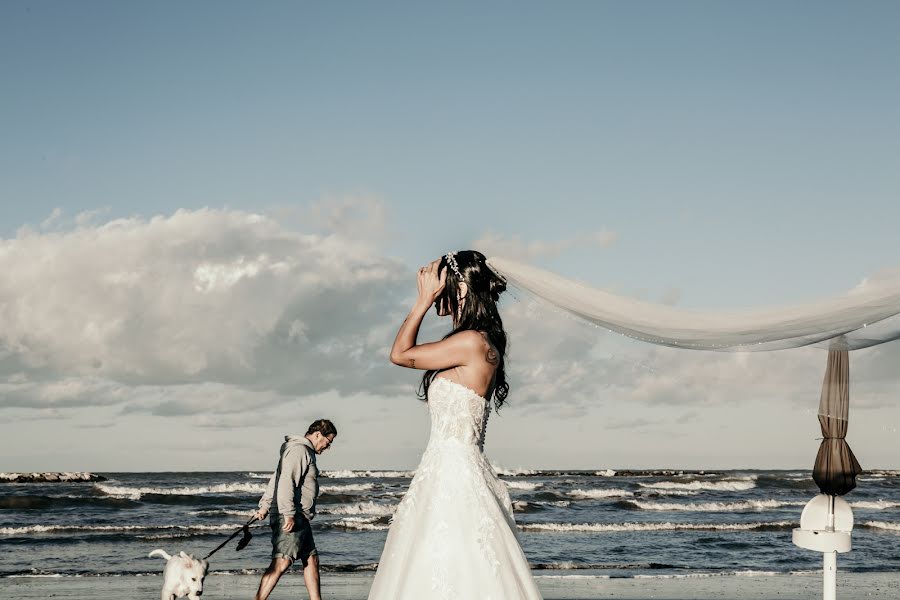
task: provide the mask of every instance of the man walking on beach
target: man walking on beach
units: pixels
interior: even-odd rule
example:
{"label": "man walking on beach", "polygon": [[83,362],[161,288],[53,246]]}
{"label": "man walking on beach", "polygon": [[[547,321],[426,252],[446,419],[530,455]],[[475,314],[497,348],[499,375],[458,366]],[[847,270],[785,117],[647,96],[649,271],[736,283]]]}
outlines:
{"label": "man walking on beach", "polygon": [[266,600],[281,577],[297,559],[302,560],[304,579],[311,600],[321,600],[318,556],[309,521],[315,516],[315,509],[318,492],[318,470],[315,457],[329,448],[338,432],[330,420],[320,419],[310,425],[305,436],[286,436],[281,448],[279,462],[259,503],[256,518],[262,520],[269,512],[273,547],[272,560],[262,577],[255,600]]}

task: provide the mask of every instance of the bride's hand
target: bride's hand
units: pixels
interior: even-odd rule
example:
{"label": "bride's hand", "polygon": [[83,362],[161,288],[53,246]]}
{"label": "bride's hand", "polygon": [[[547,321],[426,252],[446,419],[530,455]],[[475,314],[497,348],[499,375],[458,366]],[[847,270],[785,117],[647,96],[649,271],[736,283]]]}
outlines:
{"label": "bride's hand", "polygon": [[444,289],[446,283],[447,269],[445,268],[438,273],[440,260],[435,260],[428,265],[419,269],[417,279],[419,299],[423,304],[432,305]]}

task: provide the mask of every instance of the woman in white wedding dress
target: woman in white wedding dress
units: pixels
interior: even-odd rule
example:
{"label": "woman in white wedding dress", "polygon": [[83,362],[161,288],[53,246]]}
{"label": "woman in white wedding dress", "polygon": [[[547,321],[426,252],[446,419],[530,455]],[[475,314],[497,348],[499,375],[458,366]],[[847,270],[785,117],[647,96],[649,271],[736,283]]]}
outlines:
{"label": "woman in white wedding dress", "polygon": [[[506,337],[496,304],[506,282],[491,270],[480,252],[463,251],[449,254],[418,271],[418,299],[398,333],[391,352],[392,363],[425,371],[419,396],[428,402],[431,419],[431,436],[407,493],[395,512],[368,600],[528,600],[541,598],[519,542],[508,491],[483,454],[483,442],[492,399],[498,410],[508,394],[504,364]],[[432,305],[440,316],[453,315],[453,331],[438,343],[416,344],[421,321]]]}

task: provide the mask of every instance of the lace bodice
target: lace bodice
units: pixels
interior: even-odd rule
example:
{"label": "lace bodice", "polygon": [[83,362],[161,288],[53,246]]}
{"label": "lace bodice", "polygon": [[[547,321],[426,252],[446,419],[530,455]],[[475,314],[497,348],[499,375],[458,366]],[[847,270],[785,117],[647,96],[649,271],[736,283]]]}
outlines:
{"label": "lace bodice", "polygon": [[436,377],[429,389],[428,403],[431,417],[431,433],[429,444],[451,440],[455,440],[466,444],[474,445],[483,450],[486,427],[490,412],[490,403],[470,388],[443,377]]}

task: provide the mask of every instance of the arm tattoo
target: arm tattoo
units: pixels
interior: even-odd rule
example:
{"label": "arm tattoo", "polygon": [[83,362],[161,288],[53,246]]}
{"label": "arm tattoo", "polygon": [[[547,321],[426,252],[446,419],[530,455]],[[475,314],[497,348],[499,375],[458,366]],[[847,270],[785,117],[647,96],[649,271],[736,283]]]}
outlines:
{"label": "arm tattoo", "polygon": [[414,358],[412,359],[410,359],[410,367],[414,369],[416,368],[416,362]]}

